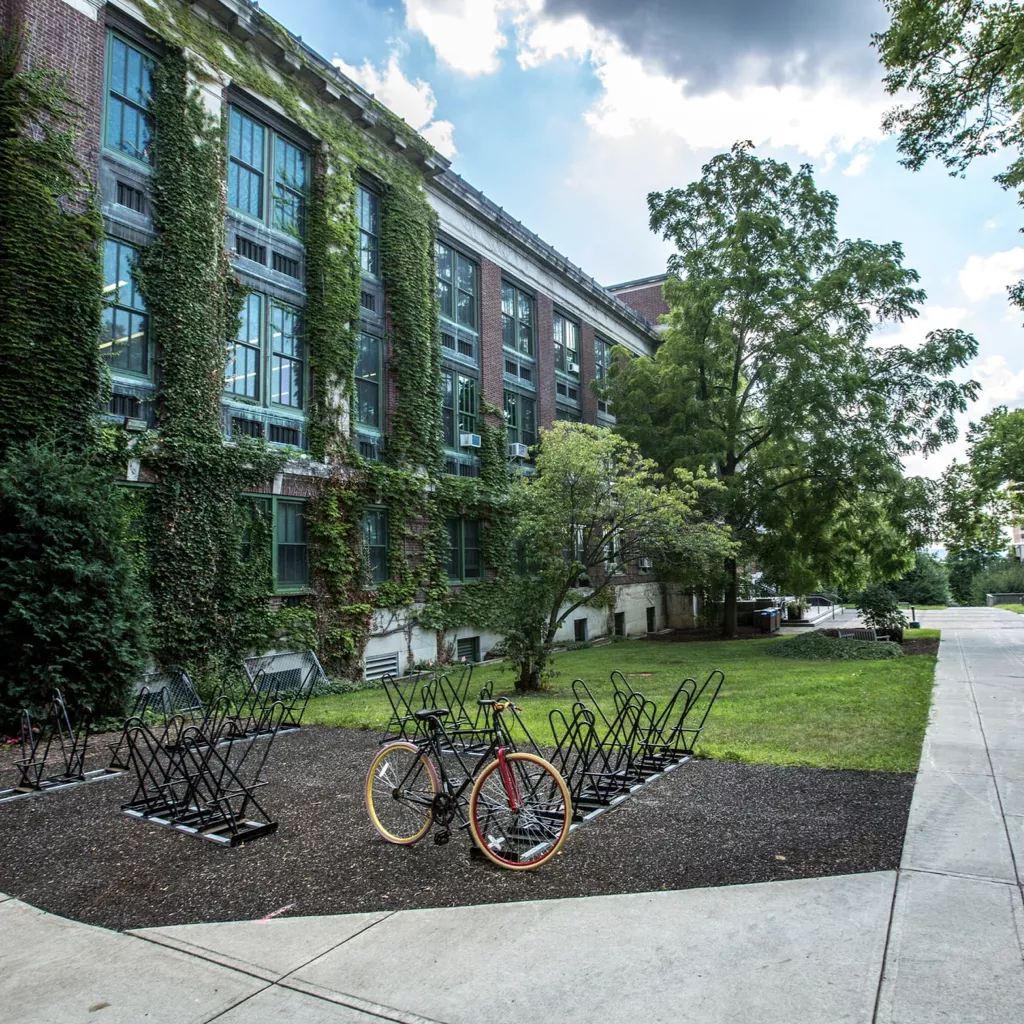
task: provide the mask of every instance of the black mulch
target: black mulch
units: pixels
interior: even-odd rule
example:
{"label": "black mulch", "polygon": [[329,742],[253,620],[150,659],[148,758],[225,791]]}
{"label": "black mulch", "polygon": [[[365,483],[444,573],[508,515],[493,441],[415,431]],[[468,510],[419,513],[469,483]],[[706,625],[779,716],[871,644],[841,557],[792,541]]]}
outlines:
{"label": "black mulch", "polygon": [[[277,832],[231,850],[125,817],[118,809],[134,788],[127,776],[0,804],[0,890],[62,916],[117,929],[260,917],[288,906],[288,916],[444,906],[722,885],[897,868],[914,782],[914,775],[767,766],[697,760],[658,780],[618,808],[573,833],[558,860],[533,872],[506,872],[469,858],[469,836],[457,833],[448,847],[436,847],[429,837],[413,848],[397,848],[376,838],[363,806],[363,780],[376,742],[373,733],[310,727],[278,738],[268,763],[262,799],[281,824]],[[9,756],[0,757],[0,788],[13,782]]]}

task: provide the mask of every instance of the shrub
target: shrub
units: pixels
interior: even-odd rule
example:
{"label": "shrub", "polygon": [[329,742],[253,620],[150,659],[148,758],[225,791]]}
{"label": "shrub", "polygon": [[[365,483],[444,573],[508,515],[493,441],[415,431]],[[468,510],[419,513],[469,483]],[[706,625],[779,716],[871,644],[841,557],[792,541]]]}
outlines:
{"label": "shrub", "polygon": [[898,643],[866,641],[830,637],[816,630],[787,638],[771,644],[765,652],[770,656],[784,658],[815,660],[889,660],[903,655]]}
{"label": "shrub", "polygon": [[934,558],[922,552],[917,552],[915,559],[915,567],[902,578],[891,585],[900,601],[908,602],[914,605],[945,605],[950,601],[949,582],[946,566]]}
{"label": "shrub", "polygon": [[897,596],[886,584],[877,583],[869,586],[862,592],[859,610],[867,627],[886,633],[897,642],[902,642],[904,630],[909,622],[900,609]]}
{"label": "shrub", "polygon": [[123,713],[124,694],[143,669],[145,604],[133,570],[127,531],[126,494],[82,459],[34,445],[12,450],[0,465],[0,660],[0,732],[15,727],[21,707],[39,710],[58,686],[73,709],[89,706],[99,715]]}
{"label": "shrub", "polygon": [[1024,564],[1013,559],[1005,558],[994,562],[974,577],[971,584],[972,604],[981,605],[986,604],[985,595],[989,593],[1024,593]]}

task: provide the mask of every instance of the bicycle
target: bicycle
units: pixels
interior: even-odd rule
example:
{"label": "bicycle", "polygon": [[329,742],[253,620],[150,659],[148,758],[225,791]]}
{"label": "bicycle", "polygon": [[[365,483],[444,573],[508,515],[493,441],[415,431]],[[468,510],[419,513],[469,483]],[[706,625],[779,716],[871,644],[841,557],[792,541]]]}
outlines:
{"label": "bicycle", "polygon": [[[426,724],[426,735],[415,742],[400,740],[384,746],[372,760],[366,779],[366,805],[372,824],[384,839],[397,845],[412,845],[423,838],[436,822],[440,828],[433,838],[438,846],[450,841],[450,825],[458,817],[460,828],[468,828],[479,851],[495,865],[515,871],[539,867],[558,853],[569,833],[572,820],[571,798],[565,781],[554,766],[534,753],[511,750],[500,716],[511,704],[505,700],[481,698],[478,706],[491,709],[489,728],[447,732],[441,720],[451,714],[443,708],[417,710],[412,716]],[[468,765],[453,740],[490,737],[483,753],[472,752],[476,764]],[[444,752],[457,758],[462,777],[453,777],[445,765]],[[464,792],[472,785],[468,800]]]}

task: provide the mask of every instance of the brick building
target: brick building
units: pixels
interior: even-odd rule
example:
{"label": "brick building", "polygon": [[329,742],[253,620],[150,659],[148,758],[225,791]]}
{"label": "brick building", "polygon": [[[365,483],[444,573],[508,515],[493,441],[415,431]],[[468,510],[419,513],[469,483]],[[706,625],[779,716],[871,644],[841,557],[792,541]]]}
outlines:
{"label": "brick building", "polygon": [[[150,331],[148,310],[132,273],[138,252],[153,240],[151,123],[148,112],[153,64],[164,46],[165,18],[186,17],[219,33],[229,48],[244,49],[276,83],[298,82],[315,100],[317,116],[354,125],[377,150],[418,176],[439,222],[435,250],[441,345],[441,410],[444,473],[473,480],[480,472],[479,437],[484,405],[504,410],[510,467],[525,465],[525,451],[556,418],[605,425],[615,422],[589,385],[606,372],[612,345],[649,355],[657,343],[661,277],[604,288],[449,169],[445,159],[411,141],[361,88],[245,0],[159,0],[153,9],[120,0],[2,0],[4,29],[20,24],[28,30],[28,58],[65,72],[84,116],[78,154],[100,188],[105,232],[106,318],[103,346],[114,393],[105,415],[137,433],[159,427],[153,412],[160,388],[159,338]],[[196,80],[206,109],[222,121],[227,146],[225,243],[234,272],[247,289],[236,339],[229,343],[221,415],[224,437],[255,436],[289,454],[288,462],[261,497],[273,518],[275,592],[284,601],[302,600],[311,590],[305,507],[322,479],[345,469],[309,453],[308,404],[312,389],[302,327],[307,296],[305,214],[313,176],[322,172],[322,142],[307,124],[297,124],[274,97],[246,87],[204,53],[208,74]],[[339,416],[359,459],[378,460],[386,449],[399,396],[390,362],[389,313],[381,254],[381,229],[388,193],[369,168],[358,168],[355,195],[360,286],[360,316],[353,399]],[[637,634],[667,625],[678,602],[640,565],[618,585],[615,608],[585,611],[564,627],[565,639],[619,632]],[[417,625],[409,610],[377,612],[365,654],[367,675],[404,670],[412,660],[437,657],[438,635]],[[480,577],[478,523],[460,519],[453,532],[452,587]],[[387,576],[388,508],[372,508],[361,525],[364,554],[374,583]],[[444,638],[461,654],[480,658],[496,640],[467,626]],[[129,463],[128,477],[145,485],[148,469]]]}

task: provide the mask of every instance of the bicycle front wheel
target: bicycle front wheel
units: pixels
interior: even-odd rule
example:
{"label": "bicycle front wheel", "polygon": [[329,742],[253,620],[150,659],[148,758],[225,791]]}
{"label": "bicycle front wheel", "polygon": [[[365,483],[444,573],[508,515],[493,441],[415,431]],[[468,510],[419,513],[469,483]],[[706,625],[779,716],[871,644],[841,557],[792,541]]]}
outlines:
{"label": "bicycle front wheel", "polygon": [[513,870],[525,870],[538,867],[557,854],[569,833],[572,817],[571,798],[564,779],[550,763],[529,752],[513,752],[505,758],[520,806],[514,809],[497,759],[488,764],[477,778],[469,799],[469,822],[474,841],[485,856],[498,866]]}
{"label": "bicycle front wheel", "polygon": [[425,836],[434,821],[435,798],[441,789],[435,767],[429,758],[414,744],[400,741],[388,744],[379,751],[370,765],[366,781],[366,805],[371,822],[382,837],[389,842],[401,845],[411,845]]}

